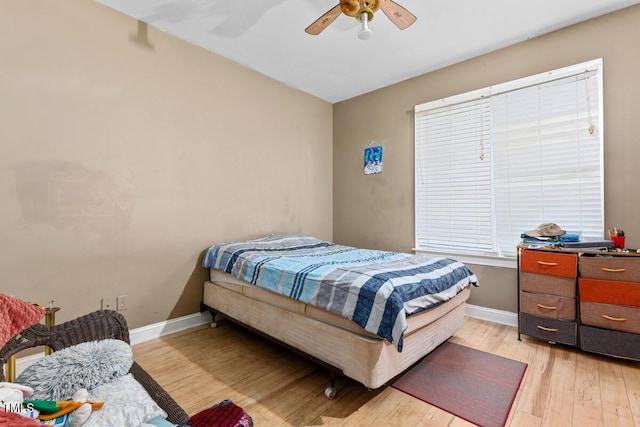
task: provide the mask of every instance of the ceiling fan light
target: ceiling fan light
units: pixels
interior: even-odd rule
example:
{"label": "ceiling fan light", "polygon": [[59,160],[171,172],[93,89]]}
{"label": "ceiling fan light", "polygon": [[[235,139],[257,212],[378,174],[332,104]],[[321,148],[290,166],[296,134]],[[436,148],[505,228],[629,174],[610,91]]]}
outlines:
{"label": "ceiling fan light", "polygon": [[362,13],[361,18],[362,27],[360,31],[358,33],[358,38],[362,40],[367,40],[371,38],[372,36],[372,30],[368,28],[368,16],[366,13]]}
{"label": "ceiling fan light", "polygon": [[362,40],[367,40],[371,38],[372,36],[372,30],[368,29],[364,30],[360,30],[358,33],[358,38]]}

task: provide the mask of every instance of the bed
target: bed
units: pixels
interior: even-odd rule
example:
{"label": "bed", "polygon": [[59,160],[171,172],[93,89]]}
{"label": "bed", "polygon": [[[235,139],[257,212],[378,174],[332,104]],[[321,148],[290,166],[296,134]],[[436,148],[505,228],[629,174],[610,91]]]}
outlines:
{"label": "bed", "polygon": [[[472,286],[478,286],[478,280],[469,268],[457,260],[349,247],[300,234],[286,234],[245,241],[226,242],[213,245],[205,252],[203,267],[210,269],[210,279],[204,283],[203,309],[222,315],[304,354],[371,389],[379,388],[400,374],[454,334],[463,325],[465,306]],[[333,380],[325,392],[328,398],[334,398],[336,391]]]}

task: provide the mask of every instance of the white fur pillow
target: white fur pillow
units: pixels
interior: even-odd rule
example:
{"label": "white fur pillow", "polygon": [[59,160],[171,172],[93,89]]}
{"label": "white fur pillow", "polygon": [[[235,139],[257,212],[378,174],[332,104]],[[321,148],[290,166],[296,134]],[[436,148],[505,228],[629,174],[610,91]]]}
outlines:
{"label": "white fur pillow", "polygon": [[89,401],[104,401],[104,406],[100,409],[94,410],[87,421],[83,425],[83,427],[113,427],[138,426],[157,416],[165,418],[167,415],[151,397],[141,384],[137,382],[130,373],[110,383],[106,383],[89,392]]}
{"label": "white fur pillow", "polygon": [[34,389],[33,399],[61,401],[70,399],[75,392],[81,388],[91,390],[101,385],[115,380],[127,374],[133,363],[133,357],[130,345],[123,341],[112,339],[106,339],[78,344],[55,352],[50,355],[43,357],[27,368],[16,378],[15,383],[29,386]]}

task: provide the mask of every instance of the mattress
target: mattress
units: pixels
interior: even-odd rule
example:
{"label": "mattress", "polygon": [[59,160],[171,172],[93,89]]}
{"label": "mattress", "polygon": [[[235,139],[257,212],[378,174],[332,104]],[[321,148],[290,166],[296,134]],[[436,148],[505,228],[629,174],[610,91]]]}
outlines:
{"label": "mattress", "polygon": [[380,387],[401,373],[455,333],[462,325],[464,320],[465,302],[470,294],[470,287],[466,288],[447,302],[408,317],[404,349],[400,352],[389,342],[365,330],[354,322],[338,315],[239,280],[228,274],[211,268],[211,280],[205,283],[203,302],[210,308],[338,369],[345,375],[373,389]]}
{"label": "mattress", "polygon": [[346,246],[302,234],[281,234],[250,240],[217,243],[209,247],[203,258],[203,267],[218,270],[258,287],[319,308],[321,313],[326,310],[351,320],[366,330],[393,344],[399,352],[403,352],[403,339],[408,327],[407,316],[433,308],[454,297],[469,285],[478,286],[477,278],[467,266],[455,259],[439,257],[430,257]]}

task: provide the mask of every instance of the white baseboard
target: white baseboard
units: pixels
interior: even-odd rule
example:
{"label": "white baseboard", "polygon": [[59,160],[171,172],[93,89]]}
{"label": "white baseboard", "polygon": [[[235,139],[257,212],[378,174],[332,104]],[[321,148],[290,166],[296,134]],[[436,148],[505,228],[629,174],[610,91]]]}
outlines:
{"label": "white baseboard", "polygon": [[466,304],[465,315],[470,317],[510,326],[518,327],[518,317],[517,313],[494,309],[475,305]]}
{"label": "white baseboard", "polygon": [[210,323],[212,322],[211,314],[207,311],[202,313],[196,313],[165,321],[160,322],[153,324],[130,330],[130,341],[131,345],[137,344],[158,338],[197,326]]}
{"label": "white baseboard", "polygon": [[[212,318],[209,312],[196,313],[130,330],[130,339],[131,345],[138,344],[197,326],[212,323]],[[465,315],[470,317],[510,326],[517,326],[517,313],[510,312],[472,305],[466,304]],[[21,357],[16,359],[16,371],[18,375],[27,367],[43,357],[43,353]]]}
{"label": "white baseboard", "polygon": [[[16,376],[21,374],[24,369],[37,361],[44,356],[44,353],[40,354],[37,354],[21,357],[16,358]],[[6,370],[6,365],[4,373],[5,377],[7,373]]]}

